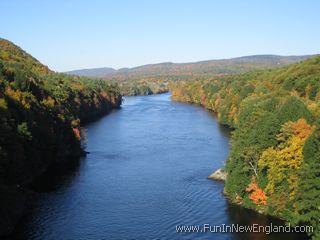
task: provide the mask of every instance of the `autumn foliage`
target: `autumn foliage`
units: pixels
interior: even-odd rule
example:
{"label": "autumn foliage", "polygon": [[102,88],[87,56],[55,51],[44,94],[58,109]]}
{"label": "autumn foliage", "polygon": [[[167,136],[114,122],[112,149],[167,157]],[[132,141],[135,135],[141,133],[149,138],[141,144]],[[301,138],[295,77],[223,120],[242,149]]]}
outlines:
{"label": "autumn foliage", "polygon": [[251,182],[246,189],[246,192],[251,193],[249,197],[256,205],[266,205],[267,203],[267,197],[265,192],[260,188],[256,182],[256,177],[254,176],[252,176],[252,178]]}
{"label": "autumn foliage", "polygon": [[[269,194],[276,192],[281,195],[288,195],[291,199],[295,196],[298,185],[298,171],[301,167],[303,163],[303,148],[306,138],[311,134],[312,128],[306,121],[305,119],[301,118],[294,122],[289,121],[283,125],[277,137],[279,144],[275,147],[267,148],[262,154],[258,162],[260,168],[267,170],[268,183],[266,188]],[[289,186],[283,190],[278,188],[285,182]]]}
{"label": "autumn foliage", "polygon": [[74,128],[72,129],[75,136],[78,140],[81,140],[81,136],[80,131],[78,128]]}
{"label": "autumn foliage", "polygon": [[0,202],[0,231],[9,227],[1,225],[9,223],[19,215],[28,206],[27,202],[31,184],[37,177],[45,172],[49,166],[64,159],[67,161],[79,157],[81,153],[80,132],[80,125],[112,110],[120,106],[121,102],[121,96],[118,86],[101,80],[67,75],[53,72],[19,47],[8,41],[0,38]]}
{"label": "autumn foliage", "polygon": [[235,202],[241,199],[242,206],[261,209],[260,205],[264,205],[263,211],[268,214],[280,217],[291,223],[301,223],[311,225],[316,229],[320,229],[319,216],[320,177],[319,164],[320,160],[319,135],[314,133],[320,128],[320,55],[303,62],[284,67],[267,71],[253,71],[249,73],[207,77],[190,82],[175,82],[171,84],[172,96],[174,100],[199,104],[217,113],[219,122],[230,127],[234,130],[231,139],[231,150],[225,166],[228,176],[225,185],[225,193]]}
{"label": "autumn foliage", "polygon": [[297,121],[290,124],[293,131],[293,134],[303,140],[311,134],[312,128],[306,121],[306,120],[302,118],[298,120]]}

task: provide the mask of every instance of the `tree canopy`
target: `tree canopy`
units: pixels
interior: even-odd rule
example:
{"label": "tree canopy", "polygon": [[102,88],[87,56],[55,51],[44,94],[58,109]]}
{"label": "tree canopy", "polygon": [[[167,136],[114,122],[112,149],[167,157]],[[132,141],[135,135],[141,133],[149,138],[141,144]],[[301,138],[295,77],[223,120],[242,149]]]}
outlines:
{"label": "tree canopy", "polygon": [[219,123],[227,125],[234,129],[231,140],[232,148],[226,163],[226,168],[228,175],[225,186],[225,191],[232,201],[238,202],[247,207],[256,209],[263,212],[283,218],[293,223],[308,224],[315,228],[314,238],[319,237],[320,226],[319,217],[320,201],[319,203],[320,190],[319,186],[320,166],[319,132],[320,92],[319,78],[320,74],[320,55],[309,60],[278,69],[250,72],[246,73],[212,77],[194,81],[172,82],[170,86],[174,100],[200,104],[207,108],[217,112]]}

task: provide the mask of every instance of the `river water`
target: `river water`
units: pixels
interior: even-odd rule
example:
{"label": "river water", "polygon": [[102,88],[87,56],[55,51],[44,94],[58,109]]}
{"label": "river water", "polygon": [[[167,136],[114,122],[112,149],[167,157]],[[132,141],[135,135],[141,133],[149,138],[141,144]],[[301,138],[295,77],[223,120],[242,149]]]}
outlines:
{"label": "river water", "polygon": [[35,202],[33,211],[21,221],[11,239],[59,240],[134,239],[162,239],[302,239],[303,236],[295,235],[252,233],[176,233],[176,226],[187,225],[229,225],[233,224],[250,225],[255,223],[264,226],[268,224],[281,224],[281,222],[228,203],[223,194],[223,183],[210,180],[206,177],[216,169],[223,166],[229,151],[229,130],[219,125],[212,113],[198,106],[172,102],[169,93],[149,96],[126,97],[122,108],[97,121],[86,126],[86,136],[85,149],[90,153],[77,164],[57,168],[54,174],[49,174],[38,189],[39,194]]}

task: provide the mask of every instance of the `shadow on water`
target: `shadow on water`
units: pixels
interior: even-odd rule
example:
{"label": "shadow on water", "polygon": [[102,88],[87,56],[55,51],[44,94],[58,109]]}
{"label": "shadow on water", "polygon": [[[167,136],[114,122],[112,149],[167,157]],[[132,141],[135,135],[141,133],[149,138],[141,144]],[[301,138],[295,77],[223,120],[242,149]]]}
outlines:
{"label": "shadow on water", "polygon": [[35,179],[35,180],[31,186],[32,190],[39,193],[45,192],[49,192],[54,191],[68,184],[73,181],[75,177],[79,174],[81,165],[84,160],[85,162],[85,157],[81,157],[79,158],[74,158],[68,159],[62,163],[57,163],[53,165],[43,174]]}
{"label": "shadow on water", "polygon": [[[258,225],[256,226],[266,227],[265,232],[261,231],[258,232],[236,233],[235,234],[236,239],[243,240],[276,240],[280,239],[293,240],[307,240],[308,238],[307,234],[301,233],[280,232],[278,233],[270,231],[270,226],[282,226],[282,227],[286,226],[284,221],[273,217],[260,214],[252,210],[242,207],[238,205],[229,203],[227,212],[229,217],[235,225],[242,226],[251,226]],[[286,230],[291,231],[294,229],[287,227]]]}
{"label": "shadow on water", "polygon": [[85,157],[79,157],[77,158],[72,158],[66,159],[61,163],[56,163],[51,166],[41,175],[37,177],[31,185],[30,188],[33,192],[30,205],[30,209],[26,212],[15,226],[15,231],[10,235],[4,237],[0,239],[7,240],[24,240],[29,230],[29,223],[32,223],[34,214],[37,210],[38,205],[42,205],[41,201],[45,193],[52,194],[56,194],[60,189],[67,188],[75,179],[79,174],[81,170],[81,164],[83,164],[85,160]]}

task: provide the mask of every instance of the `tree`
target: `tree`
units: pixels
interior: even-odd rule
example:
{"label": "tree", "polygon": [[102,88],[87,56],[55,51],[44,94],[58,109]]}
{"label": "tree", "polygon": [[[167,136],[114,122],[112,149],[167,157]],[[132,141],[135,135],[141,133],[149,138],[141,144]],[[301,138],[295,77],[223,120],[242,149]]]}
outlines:
{"label": "tree", "polygon": [[309,225],[312,225],[314,228],[314,234],[313,239],[320,239],[320,132],[319,127],[306,141],[304,148],[303,147],[304,163],[302,169],[299,176],[300,180],[298,186],[298,190],[296,198],[296,202],[298,217],[298,222]]}
{"label": "tree", "polygon": [[278,119],[280,120],[281,124],[283,124],[289,121],[295,121],[301,118],[303,118],[307,120],[307,122],[312,123],[314,119],[312,115],[303,102],[298,97],[294,96],[290,96],[290,97],[285,98],[285,100],[281,107],[279,109],[277,113]]}
{"label": "tree", "polygon": [[256,177],[254,176],[253,175],[250,183],[246,189],[246,192],[251,193],[249,198],[257,205],[266,205],[267,203],[267,197],[265,192],[260,188],[256,182]]}
{"label": "tree", "polygon": [[[270,147],[263,152],[258,162],[259,168],[267,171],[268,182],[266,187],[266,191],[272,201],[272,203],[278,210],[282,210],[284,208],[283,204],[287,204],[283,200],[288,194],[289,198],[287,202],[293,200],[297,191],[299,170],[303,163],[303,146],[306,139],[311,133],[312,127],[307,123],[305,119],[300,119],[295,122],[288,122],[283,125],[277,137],[279,144],[275,147]],[[276,201],[280,199],[280,202]]]}

